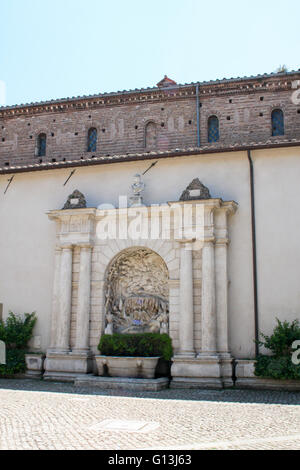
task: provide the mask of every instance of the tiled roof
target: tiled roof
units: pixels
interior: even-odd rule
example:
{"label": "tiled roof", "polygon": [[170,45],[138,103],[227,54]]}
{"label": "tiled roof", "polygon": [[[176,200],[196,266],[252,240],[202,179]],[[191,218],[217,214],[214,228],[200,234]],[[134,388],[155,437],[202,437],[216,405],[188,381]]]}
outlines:
{"label": "tiled roof", "polygon": [[217,153],[223,153],[239,151],[291,147],[296,147],[300,146],[300,139],[288,139],[272,140],[274,139],[262,142],[238,143],[230,145],[214,144],[216,145],[207,145],[200,147],[196,147],[170,150],[166,151],[156,151],[131,154],[124,154],[109,156],[102,156],[91,158],[86,158],[78,160],[74,160],[55,162],[50,162],[4,167],[0,168],[0,174],[9,174],[65,168],[73,168],[85,166],[123,162],[164,158]]}
{"label": "tiled roof", "polygon": [[[24,107],[48,105],[63,103],[73,101],[88,99],[94,99],[104,97],[115,96],[127,94],[142,93],[160,90],[164,88],[152,87],[147,88],[126,90],[114,92],[108,92],[92,95],[88,95],[43,101],[9,106],[0,107],[0,111],[10,110]],[[243,81],[258,80],[277,77],[288,77],[294,75],[300,74],[300,69],[297,71],[284,72],[276,73],[278,72],[261,74],[254,76],[249,76],[226,79],[226,78],[208,81],[187,83],[183,84],[177,84],[172,88],[185,88],[199,85],[200,87],[242,82]],[[169,90],[172,87],[168,86]]]}

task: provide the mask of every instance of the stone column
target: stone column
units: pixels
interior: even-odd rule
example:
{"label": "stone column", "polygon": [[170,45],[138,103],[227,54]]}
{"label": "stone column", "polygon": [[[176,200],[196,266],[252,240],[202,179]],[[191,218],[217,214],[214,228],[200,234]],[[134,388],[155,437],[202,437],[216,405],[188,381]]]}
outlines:
{"label": "stone column", "polygon": [[217,240],[215,248],[215,258],[216,280],[216,304],[217,326],[217,351],[223,356],[230,356],[229,352],[228,335],[228,281],[227,258],[227,251],[228,239],[225,238]]}
{"label": "stone column", "polygon": [[202,250],[202,351],[200,356],[216,356],[217,346],[217,324],[216,317],[215,294],[215,266],[214,239],[205,240]]}
{"label": "stone column", "polygon": [[91,246],[82,246],[80,254],[80,271],[79,276],[78,299],[77,313],[76,330],[76,342],[74,351],[78,353],[87,353],[89,349],[89,331],[90,309],[91,273]]}
{"label": "stone column", "polygon": [[193,296],[193,275],[192,252],[192,247],[191,243],[187,241],[183,241],[181,244],[180,255],[180,315],[179,338],[179,355],[189,357],[195,357],[194,344],[194,319]]}
{"label": "stone column", "polygon": [[62,248],[60,274],[60,312],[57,324],[57,340],[56,349],[63,353],[69,352],[70,348],[70,331],[71,309],[72,280],[72,246],[66,246]]}
{"label": "stone column", "polygon": [[61,256],[61,248],[56,246],[55,252],[54,275],[53,289],[52,308],[51,322],[50,345],[50,351],[55,351],[57,344],[57,335],[58,333],[57,324],[60,314],[60,278]]}

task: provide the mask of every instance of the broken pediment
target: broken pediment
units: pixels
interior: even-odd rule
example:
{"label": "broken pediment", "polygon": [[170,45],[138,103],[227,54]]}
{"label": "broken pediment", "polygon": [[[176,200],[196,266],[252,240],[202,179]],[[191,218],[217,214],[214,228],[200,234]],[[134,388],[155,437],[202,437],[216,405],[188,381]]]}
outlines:
{"label": "broken pediment", "polygon": [[80,191],[76,190],[70,195],[69,195],[68,199],[63,208],[63,210],[70,209],[86,208],[86,201],[84,196]]}
{"label": "broken pediment", "polygon": [[202,184],[199,178],[195,178],[185,190],[182,194],[179,201],[201,200],[202,199],[210,199],[211,197],[210,193],[208,188]]}

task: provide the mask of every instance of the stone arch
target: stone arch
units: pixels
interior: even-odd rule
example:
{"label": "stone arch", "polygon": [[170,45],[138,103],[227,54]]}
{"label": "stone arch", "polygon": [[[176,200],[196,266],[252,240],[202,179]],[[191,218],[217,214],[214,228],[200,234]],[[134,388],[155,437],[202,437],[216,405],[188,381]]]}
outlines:
{"label": "stone arch", "polygon": [[179,257],[178,248],[176,251],[175,242],[170,240],[158,239],[153,240],[149,239],[141,240],[133,240],[129,239],[125,240],[119,239],[106,240],[105,249],[100,251],[100,263],[102,267],[101,272],[106,272],[108,266],[112,263],[114,258],[122,251],[132,248],[147,248],[157,253],[164,261],[168,269],[170,279],[175,280],[179,279]]}
{"label": "stone arch", "polygon": [[104,325],[105,333],[110,334],[115,332],[122,333],[154,332],[163,333],[169,333],[169,270],[163,258],[156,252],[145,246],[133,246],[122,250],[115,255],[107,266],[104,279],[104,312],[105,320]]}

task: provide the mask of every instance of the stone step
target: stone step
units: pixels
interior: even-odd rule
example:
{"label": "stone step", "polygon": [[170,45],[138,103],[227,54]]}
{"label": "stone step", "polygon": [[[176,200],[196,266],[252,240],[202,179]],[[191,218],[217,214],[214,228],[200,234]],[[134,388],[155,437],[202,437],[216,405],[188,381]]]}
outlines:
{"label": "stone step", "polygon": [[100,389],[118,389],[138,391],[158,391],[169,388],[169,378],[147,379],[126,378],[114,377],[101,377],[97,376],[87,375],[88,376],[76,377],[74,380],[74,385],[80,387],[92,387]]}

